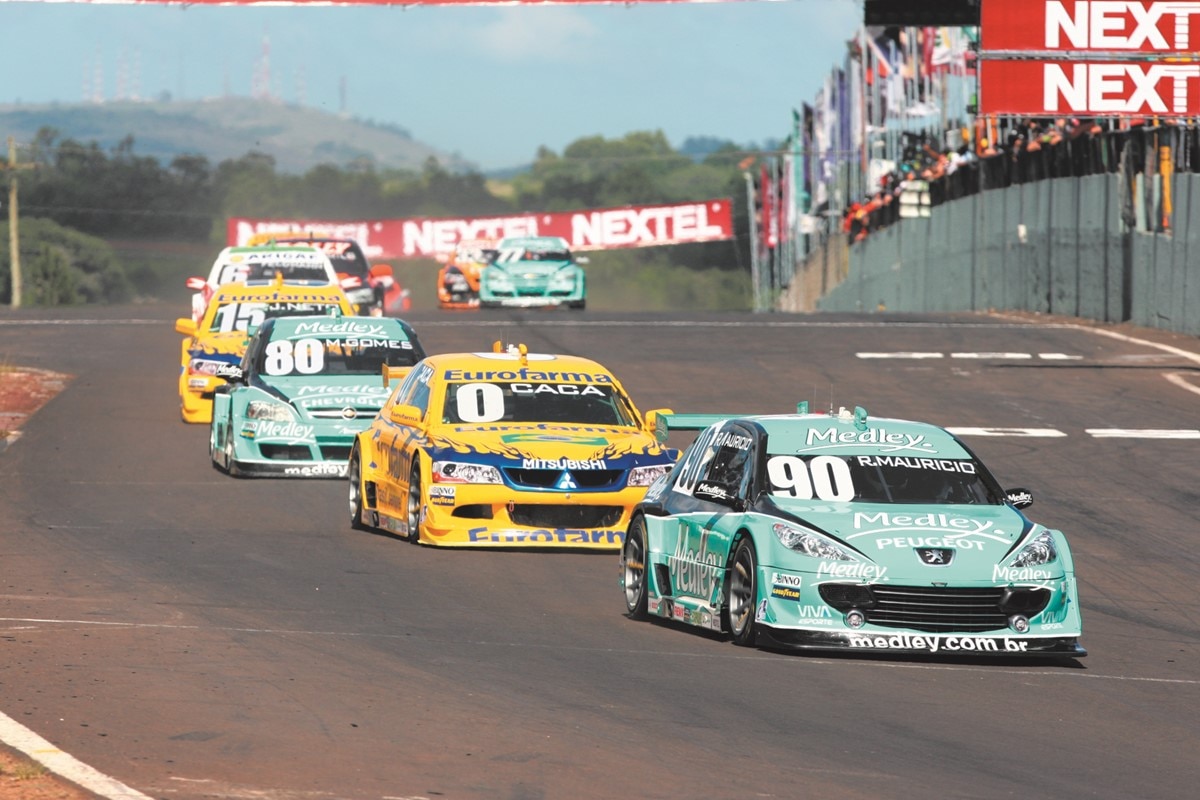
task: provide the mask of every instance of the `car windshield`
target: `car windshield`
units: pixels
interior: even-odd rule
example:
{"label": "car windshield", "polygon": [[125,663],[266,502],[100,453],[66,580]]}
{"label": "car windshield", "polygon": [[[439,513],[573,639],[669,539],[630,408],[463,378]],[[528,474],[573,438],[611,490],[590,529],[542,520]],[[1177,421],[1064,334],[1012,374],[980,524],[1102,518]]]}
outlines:
{"label": "car windshield", "polygon": [[272,263],[256,262],[246,265],[246,274],[244,280],[248,282],[258,282],[275,280],[276,273],[280,273],[285,281],[302,281],[320,284],[326,284],[330,282],[329,274],[321,264]]}
{"label": "car windshield", "polygon": [[339,338],[323,335],[319,338],[312,336],[299,336],[271,340],[261,351],[254,366],[259,374],[274,377],[353,375],[379,376],[383,363],[399,367],[415,365],[418,355],[411,342],[405,339],[360,336]]}
{"label": "car windshield", "polygon": [[856,502],[904,504],[1000,504],[1005,501],[999,487],[979,462],[973,459],[896,456],[878,454],[801,456],[786,454],[768,456],[768,481],[772,495],[783,498],[841,500]]}
{"label": "car windshield", "polygon": [[303,261],[293,260],[279,261],[259,260],[228,263],[221,266],[217,275],[217,284],[222,286],[230,283],[250,281],[261,282],[273,280],[278,272],[288,281],[303,281],[308,283],[325,284],[330,282],[330,275],[322,262],[311,260]]}
{"label": "car windshield", "polygon": [[626,397],[610,385],[554,383],[473,383],[448,384],[443,409],[443,422],[451,424],[505,422],[534,423],[539,422],[596,425],[636,426],[636,416]]}
{"label": "car windshield", "polygon": [[526,250],[521,259],[525,261],[568,261],[572,258],[570,252],[566,250]]}
{"label": "car windshield", "polygon": [[235,331],[246,331],[251,327],[260,326],[267,318],[328,314],[333,308],[340,308],[340,304],[335,300],[324,302],[254,302],[235,300],[227,302],[221,302],[215,311],[207,330],[211,332],[229,333]]}

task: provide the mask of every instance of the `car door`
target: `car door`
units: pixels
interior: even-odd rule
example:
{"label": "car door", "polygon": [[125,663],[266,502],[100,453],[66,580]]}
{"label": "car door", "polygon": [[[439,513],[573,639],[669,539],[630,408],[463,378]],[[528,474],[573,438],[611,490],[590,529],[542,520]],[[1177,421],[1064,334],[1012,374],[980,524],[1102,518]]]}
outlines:
{"label": "car door", "polygon": [[711,607],[719,607],[722,575],[734,535],[739,528],[752,479],[758,449],[756,432],[741,421],[723,421],[704,431],[689,451],[672,487],[676,496],[674,504],[681,513],[674,514],[678,528],[673,551],[668,559],[674,596],[692,598]]}

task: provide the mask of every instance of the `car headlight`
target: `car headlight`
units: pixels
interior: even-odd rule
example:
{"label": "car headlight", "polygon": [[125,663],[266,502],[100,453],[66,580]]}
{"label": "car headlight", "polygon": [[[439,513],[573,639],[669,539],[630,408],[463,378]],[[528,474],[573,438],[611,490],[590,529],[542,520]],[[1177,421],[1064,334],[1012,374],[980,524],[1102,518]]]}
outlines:
{"label": "car headlight", "polygon": [[432,463],[432,478],[434,483],[481,484],[502,484],[502,479],[499,470],[493,466],[471,463],[440,461]]}
{"label": "car headlight", "polygon": [[572,269],[565,269],[557,272],[551,277],[551,286],[557,289],[570,289],[574,288],[576,281],[575,271]]}
{"label": "car headlight", "polygon": [[835,560],[854,560],[854,556],[827,538],[807,529],[784,523],[774,523],[772,531],[784,546],[796,552],[816,558]]}
{"label": "car headlight", "polygon": [[511,278],[507,273],[501,272],[487,272],[486,275],[488,284],[494,289],[501,290],[507,290],[512,288],[512,282]]}
{"label": "car headlight", "polygon": [[660,477],[668,473],[672,467],[671,463],[651,466],[635,467],[630,472],[627,485],[639,487],[644,486],[649,486]]}
{"label": "car headlight", "polygon": [[286,422],[293,421],[295,417],[291,407],[277,403],[266,401],[250,401],[247,406],[246,415],[248,419],[268,420]]}
{"label": "car headlight", "polygon": [[1051,563],[1057,559],[1057,549],[1052,535],[1047,531],[1043,531],[1020,549],[1012,559],[1011,566],[1017,568],[1035,566]]}

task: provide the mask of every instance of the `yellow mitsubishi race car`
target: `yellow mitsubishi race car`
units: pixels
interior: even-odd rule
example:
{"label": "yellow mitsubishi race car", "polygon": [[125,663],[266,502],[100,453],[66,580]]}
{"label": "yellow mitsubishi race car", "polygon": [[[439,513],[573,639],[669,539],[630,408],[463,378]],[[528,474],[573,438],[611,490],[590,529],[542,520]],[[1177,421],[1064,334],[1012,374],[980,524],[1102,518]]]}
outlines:
{"label": "yellow mitsubishi race car", "polygon": [[224,383],[232,368],[239,366],[248,343],[250,333],[266,319],[275,317],[322,314],[338,308],[343,315],[354,315],[353,305],[341,288],[334,284],[305,286],[287,284],[280,273],[273,280],[262,282],[231,283],[217,289],[199,322],[188,317],[176,319],[175,330],[183,336],[179,382],[181,416],[184,422],[210,424],[212,417],[213,398],[216,388]]}
{"label": "yellow mitsubishi race car", "polygon": [[387,401],[369,428],[358,434],[349,458],[349,511],[352,528],[381,528],[414,543],[457,547],[576,548],[619,551],[632,507],[642,499],[649,485],[672,469],[679,451],[660,444],[654,434],[661,409],[642,416],[615,376],[600,364],[582,357],[529,353],[524,345],[503,349],[498,341],[491,352],[432,355],[417,363]]}

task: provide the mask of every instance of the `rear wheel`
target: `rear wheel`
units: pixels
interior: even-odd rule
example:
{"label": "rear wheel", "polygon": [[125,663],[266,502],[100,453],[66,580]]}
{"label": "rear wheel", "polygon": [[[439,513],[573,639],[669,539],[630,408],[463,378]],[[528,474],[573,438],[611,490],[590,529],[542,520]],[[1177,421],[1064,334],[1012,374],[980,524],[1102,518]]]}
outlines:
{"label": "rear wheel", "polygon": [[363,497],[361,459],[359,448],[356,444],[352,451],[348,464],[348,476],[349,484],[348,499],[351,529],[361,530],[367,527],[363,521]]}
{"label": "rear wheel", "polygon": [[734,643],[740,646],[755,646],[757,638],[757,624],[755,618],[758,600],[757,593],[757,561],[753,541],[748,537],[743,537],[738,541],[729,570],[727,585],[727,604],[728,624]]}
{"label": "rear wheel", "polygon": [[409,483],[407,511],[407,541],[414,543],[419,542],[419,529],[421,518],[422,498],[421,475],[419,462],[415,457]]}
{"label": "rear wheel", "polygon": [[645,519],[639,516],[632,521],[626,535],[621,555],[621,571],[625,597],[626,614],[630,619],[641,620],[647,618],[648,596],[648,551]]}

